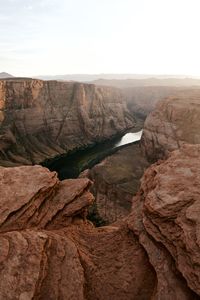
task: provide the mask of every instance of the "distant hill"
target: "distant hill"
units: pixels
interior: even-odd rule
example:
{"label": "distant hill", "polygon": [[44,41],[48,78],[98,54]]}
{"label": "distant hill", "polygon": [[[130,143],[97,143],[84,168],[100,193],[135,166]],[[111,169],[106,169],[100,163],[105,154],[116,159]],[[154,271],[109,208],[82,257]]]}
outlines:
{"label": "distant hill", "polygon": [[105,74],[101,73],[103,74],[74,74],[54,75],[45,75],[35,76],[33,77],[45,80],[60,80],[69,81],[88,82],[102,80],[107,80],[112,82],[114,80],[118,81],[135,80],[141,80],[158,79],[156,80],[163,79],[176,79],[174,78],[180,79],[184,79],[189,76],[181,75],[164,75],[136,74]]}
{"label": "distant hill", "polygon": [[154,75],[146,74],[148,75],[142,74],[65,74],[63,75],[43,75],[34,77],[39,79],[46,80],[70,81],[85,82],[103,86],[112,86],[124,89],[125,88],[148,86],[170,86],[181,87],[200,86],[200,78],[196,77],[191,77],[184,75]]}
{"label": "distant hill", "polygon": [[57,80],[72,81],[85,82],[89,82],[100,79],[107,79],[105,80],[117,79],[124,80],[130,78],[147,78],[148,76],[143,75],[125,74],[65,74],[63,75],[45,75],[37,76],[37,78],[45,80]]}
{"label": "distant hill", "polygon": [[[146,74],[148,75],[142,74],[66,74],[62,75],[47,75],[35,76],[31,77],[43,80],[71,81],[88,83],[92,83],[96,85],[103,86],[108,86],[115,87],[123,89],[137,87],[149,87],[157,86],[170,87],[185,87],[200,86],[200,78],[196,77],[191,77],[183,75],[152,75]],[[0,73],[0,78],[8,78],[13,79],[11,78],[17,79],[17,78],[5,72]],[[29,79],[27,78],[19,77],[18,79]]]}
{"label": "distant hill", "polygon": [[171,77],[167,78],[154,78],[134,79],[128,79],[124,80],[116,79],[109,80],[105,79],[94,80],[93,83],[97,85],[104,86],[111,86],[121,88],[141,87],[144,86],[164,86],[168,87],[172,86],[177,87],[183,87],[200,86],[200,79],[194,78],[186,78],[188,77],[182,78],[176,78]]}
{"label": "distant hill", "polygon": [[3,78],[10,78],[15,77],[10,74],[5,72],[0,72],[0,76],[1,80]]}

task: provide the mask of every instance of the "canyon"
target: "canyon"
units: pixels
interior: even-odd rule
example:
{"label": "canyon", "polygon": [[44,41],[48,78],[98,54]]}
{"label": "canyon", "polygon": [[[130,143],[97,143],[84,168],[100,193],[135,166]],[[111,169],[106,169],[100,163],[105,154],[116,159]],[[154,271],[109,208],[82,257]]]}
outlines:
{"label": "canyon", "polygon": [[52,159],[61,155],[102,142],[117,135],[121,134],[135,125],[135,120],[126,107],[126,103],[119,89],[106,87],[102,88],[91,84],[86,84],[70,82],[45,81],[33,79],[20,79],[15,78],[7,80],[0,80],[0,165],[5,166],[28,165],[40,163],[48,159]]}
{"label": "canyon", "polygon": [[111,224],[119,220],[129,214],[131,210],[133,196],[136,194],[140,185],[140,180],[145,170],[149,165],[147,160],[140,150],[139,141],[120,149],[115,153],[109,156],[93,167],[81,173],[80,178],[89,178],[93,183],[91,191],[95,198],[95,205],[90,209],[89,213],[92,214],[93,219],[100,223]]}
{"label": "canyon", "polygon": [[[0,199],[0,299],[12,300],[43,299],[126,300],[138,299],[165,300],[174,299],[181,300],[200,299],[199,213],[200,147],[199,139],[200,117],[200,89],[180,90],[156,104],[156,108],[147,116],[141,140],[124,147],[83,173],[76,179],[67,179],[60,181],[57,174],[37,164],[47,159],[55,159],[71,151],[109,139],[135,126],[135,119],[128,109],[121,90],[71,82],[47,82],[29,79],[25,80],[12,79],[1,82],[0,102]],[[101,219],[106,220],[106,226],[97,227],[91,222],[90,213],[95,207]]]}
{"label": "canyon", "polygon": [[170,97],[178,97],[182,94],[186,92],[192,94],[198,91],[200,82],[199,79],[181,78],[153,78],[134,79],[120,80],[107,80],[103,79],[94,81],[96,85],[104,87],[108,86],[113,87],[120,89],[126,100],[129,111],[143,123],[143,122],[149,114],[151,112],[155,109],[157,103]]}
{"label": "canyon", "polygon": [[[95,221],[97,218],[97,224],[104,222],[108,224],[116,221],[130,213],[132,200],[136,193],[139,187],[141,179],[145,169],[153,162],[167,157],[171,151],[178,149],[185,143],[192,144],[200,144],[199,134],[200,121],[200,90],[192,88],[191,90],[185,89],[184,91],[176,90],[176,96],[170,96],[164,100],[160,101],[154,110],[148,115],[144,125],[143,133],[140,145],[132,145],[120,150],[115,154],[107,158],[95,166],[84,175],[95,183],[91,190],[97,202],[92,211]],[[144,94],[150,89],[144,90]],[[154,104],[158,101],[156,97]],[[153,95],[150,93],[149,98]]]}

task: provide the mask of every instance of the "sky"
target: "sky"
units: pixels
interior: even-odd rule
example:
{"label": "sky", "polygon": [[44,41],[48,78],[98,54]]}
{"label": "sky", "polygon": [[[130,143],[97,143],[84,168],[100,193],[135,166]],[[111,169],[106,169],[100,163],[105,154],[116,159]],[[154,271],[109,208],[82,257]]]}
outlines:
{"label": "sky", "polygon": [[179,74],[200,76],[200,41],[199,37],[200,21],[200,0],[195,0],[0,0],[0,72],[5,71],[16,76],[26,76],[68,74],[128,73],[137,74]]}

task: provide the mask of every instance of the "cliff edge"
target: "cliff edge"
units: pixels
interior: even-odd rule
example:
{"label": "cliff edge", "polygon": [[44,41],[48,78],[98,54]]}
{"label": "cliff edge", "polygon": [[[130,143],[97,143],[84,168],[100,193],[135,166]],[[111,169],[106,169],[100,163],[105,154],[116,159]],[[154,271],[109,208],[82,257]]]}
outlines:
{"label": "cliff edge", "polygon": [[148,168],[143,176],[141,187],[133,202],[132,211],[130,215],[117,224],[96,229],[86,218],[88,206],[92,204],[93,196],[88,192],[91,182],[87,179],[79,179],[59,181],[55,173],[39,166],[30,167],[0,168],[0,194],[0,259],[1,263],[0,274],[0,298],[8,300],[19,299],[86,299],[90,300],[95,299],[140,299],[166,299],[192,300],[200,298],[200,267],[199,216],[200,212],[199,193],[200,145],[185,145],[178,150],[174,151],[166,161],[160,161]]}
{"label": "cliff edge", "polygon": [[149,114],[145,122],[143,133],[141,140],[141,145],[142,149],[149,161],[154,162],[158,159],[167,157],[170,152],[181,147],[184,143],[193,144],[199,144],[200,142],[200,90],[196,89],[180,92],[174,97],[170,97],[161,102],[158,103],[155,110]]}
{"label": "cliff edge", "polygon": [[27,165],[40,163],[46,159],[52,158],[72,150],[84,147],[108,139],[117,134],[121,133],[134,126],[134,120],[127,110],[125,102],[120,91],[114,88],[106,88],[96,87],[95,85],[70,82],[44,81],[32,79],[10,79],[8,80],[0,80],[0,165],[6,166]]}

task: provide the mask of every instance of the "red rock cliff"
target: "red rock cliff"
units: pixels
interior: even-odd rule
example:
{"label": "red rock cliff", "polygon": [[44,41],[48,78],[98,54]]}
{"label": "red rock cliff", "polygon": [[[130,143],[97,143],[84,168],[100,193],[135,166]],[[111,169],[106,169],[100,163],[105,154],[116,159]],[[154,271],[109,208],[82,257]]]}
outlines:
{"label": "red rock cliff", "polygon": [[138,237],[140,243],[146,251],[150,261],[156,273],[157,281],[157,285],[153,299],[200,299],[200,243],[199,236],[200,224],[198,220],[200,212],[199,182],[200,178],[200,145],[184,145],[181,149],[173,152],[167,160],[158,162],[150,167],[145,173],[142,180],[141,187],[137,195],[133,200],[132,214],[129,217],[128,223],[130,228]]}
{"label": "red rock cliff", "polygon": [[183,92],[179,92],[176,97],[171,97],[159,103],[154,111],[150,113],[145,122],[144,127],[141,143],[142,148],[147,157],[151,161],[156,161],[157,159],[166,157],[172,151],[179,148],[185,143],[194,144],[199,144],[200,142],[200,90],[191,89]]}
{"label": "red rock cliff", "polygon": [[0,80],[0,165],[9,166],[23,164],[23,165],[39,163],[48,158],[51,158],[71,150],[104,140],[116,134],[134,126],[134,121],[127,110],[125,102],[120,91],[114,88],[101,88],[94,85],[69,82],[46,81],[27,79]]}
{"label": "red rock cliff", "polygon": [[0,168],[0,260],[1,264],[0,273],[0,299],[60,299],[64,300],[73,299],[107,299],[131,299],[167,299],[186,299],[191,300],[200,298],[200,267],[199,216],[200,212],[199,193],[200,145],[186,145],[179,150],[173,152],[167,160],[158,162],[150,167],[144,174],[140,190],[134,200],[132,211],[130,215],[115,226],[108,226],[96,229],[85,219],[88,205],[92,204],[93,198],[88,191],[91,182],[86,179],[67,180],[59,182],[55,173],[51,173],[46,169],[38,166],[32,167]]}
{"label": "red rock cliff", "polygon": [[93,197],[88,191],[91,182],[87,179],[66,180],[59,182],[55,173],[51,173],[46,169],[39,166],[30,167],[4,168],[0,167],[0,284],[0,298],[5,300],[26,299],[78,300],[85,299],[147,299],[151,296],[155,283],[155,276],[154,271],[149,262],[145,252],[138,242],[136,237],[131,233],[126,224],[118,227],[106,227],[97,229],[85,219],[87,208],[93,201]]}

